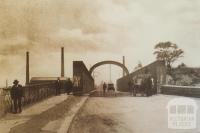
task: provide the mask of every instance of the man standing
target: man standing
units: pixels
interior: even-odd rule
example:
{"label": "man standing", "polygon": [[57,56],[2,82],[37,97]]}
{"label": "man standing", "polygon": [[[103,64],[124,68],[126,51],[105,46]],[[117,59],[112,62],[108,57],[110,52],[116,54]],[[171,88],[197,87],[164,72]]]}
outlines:
{"label": "man standing", "polygon": [[61,91],[61,82],[59,77],[56,82],[56,95],[60,95]]}
{"label": "man standing", "polygon": [[131,79],[128,83],[128,86],[132,96],[136,96],[135,95],[134,85]]}
{"label": "man standing", "polygon": [[23,90],[22,85],[20,85],[18,80],[14,80],[13,84],[14,84],[11,89],[10,94],[11,92],[11,99],[13,100],[14,106],[14,113],[16,114],[17,113],[21,113],[22,111],[21,105],[21,101],[23,96]]}
{"label": "man standing", "polygon": [[72,92],[73,84],[71,80],[70,79],[69,77],[68,80],[66,82],[66,91],[69,96],[70,92]]}
{"label": "man standing", "polygon": [[148,88],[147,92],[147,96],[152,96],[152,78],[149,76],[147,80],[147,88]]}
{"label": "man standing", "polygon": [[105,96],[105,94],[107,86],[105,82],[104,81],[103,88],[103,96]]}

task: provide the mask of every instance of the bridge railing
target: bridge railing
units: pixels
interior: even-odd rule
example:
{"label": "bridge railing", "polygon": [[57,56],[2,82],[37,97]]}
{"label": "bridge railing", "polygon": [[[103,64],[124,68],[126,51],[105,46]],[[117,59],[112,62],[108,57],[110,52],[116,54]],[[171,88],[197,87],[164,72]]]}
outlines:
{"label": "bridge railing", "polygon": [[[40,101],[56,94],[55,93],[56,88],[55,83],[51,82],[53,83],[47,83],[39,84],[29,85],[23,86],[24,97],[22,99],[22,106],[30,105],[31,104]],[[0,116],[1,116],[6,113],[12,111],[13,103],[11,99],[10,93],[11,87],[7,87],[9,88],[1,88],[0,99]]]}

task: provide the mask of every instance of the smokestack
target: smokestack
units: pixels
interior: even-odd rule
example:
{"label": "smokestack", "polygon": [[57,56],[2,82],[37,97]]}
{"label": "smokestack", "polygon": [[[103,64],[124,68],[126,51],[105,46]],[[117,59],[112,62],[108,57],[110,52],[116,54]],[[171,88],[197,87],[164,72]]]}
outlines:
{"label": "smokestack", "polygon": [[26,52],[26,85],[29,84],[29,75],[30,77],[29,70],[29,52]]}
{"label": "smokestack", "polygon": [[[125,56],[123,56],[123,64],[125,67]],[[123,69],[123,78],[125,75],[125,71]]]}
{"label": "smokestack", "polygon": [[61,50],[61,77],[64,77],[64,47],[62,47]]}
{"label": "smokestack", "polygon": [[8,80],[6,80],[6,90],[8,87]]}

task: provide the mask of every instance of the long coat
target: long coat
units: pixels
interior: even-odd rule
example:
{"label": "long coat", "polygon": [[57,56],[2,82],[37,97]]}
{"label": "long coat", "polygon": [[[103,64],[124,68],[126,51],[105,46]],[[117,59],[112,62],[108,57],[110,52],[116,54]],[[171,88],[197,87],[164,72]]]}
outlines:
{"label": "long coat", "polygon": [[23,90],[22,85],[16,85],[18,86],[14,85],[13,85],[10,92],[11,95],[11,99],[16,99],[24,97],[23,96]]}

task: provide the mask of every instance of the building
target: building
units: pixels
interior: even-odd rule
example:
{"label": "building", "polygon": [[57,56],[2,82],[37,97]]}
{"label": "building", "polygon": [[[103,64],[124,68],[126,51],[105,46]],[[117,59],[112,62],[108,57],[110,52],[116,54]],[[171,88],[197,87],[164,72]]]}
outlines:
{"label": "building", "polygon": [[165,63],[164,61],[156,61],[135,71],[126,76],[123,77],[117,80],[117,87],[119,91],[129,91],[129,87],[128,84],[130,80],[134,80],[135,78],[140,77],[147,74],[151,75],[151,76],[153,80],[154,87],[153,88],[154,93],[160,93],[160,86],[166,83],[166,76],[167,72],[166,68]]}

